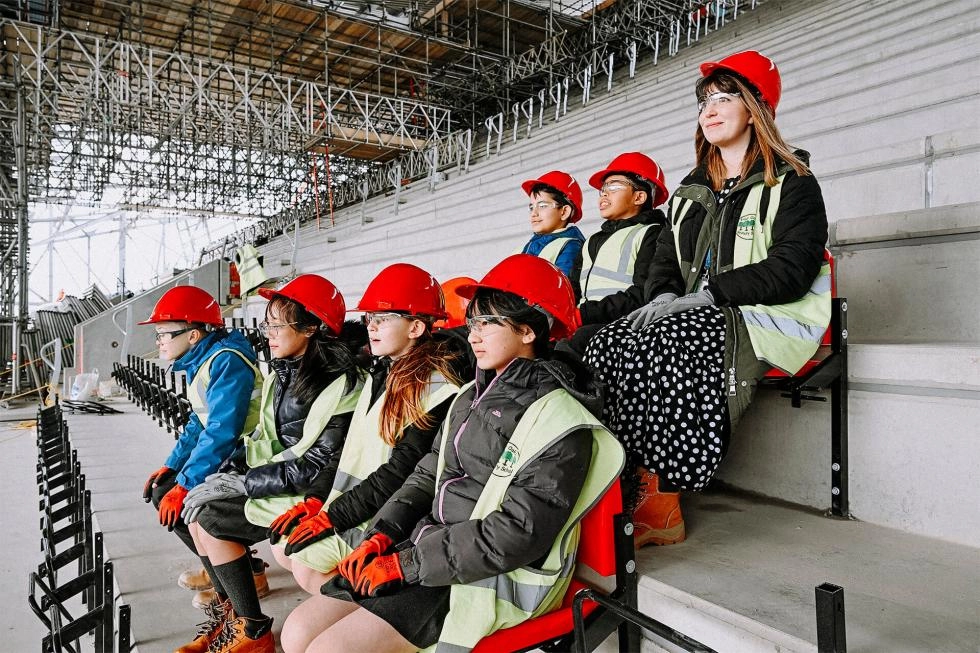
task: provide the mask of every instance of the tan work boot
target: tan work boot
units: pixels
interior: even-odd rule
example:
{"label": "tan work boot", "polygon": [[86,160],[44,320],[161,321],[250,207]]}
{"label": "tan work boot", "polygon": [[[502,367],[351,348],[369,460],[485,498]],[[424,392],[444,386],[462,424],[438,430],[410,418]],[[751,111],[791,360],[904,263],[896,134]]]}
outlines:
{"label": "tan work boot", "polygon": [[207,653],[212,644],[219,636],[228,620],[234,617],[230,600],[222,602],[215,600],[204,607],[207,617],[206,621],[198,624],[198,634],[193,641],[175,650],[175,653]]}
{"label": "tan work boot", "polygon": [[[255,585],[258,599],[264,598],[272,592],[264,569],[258,573],[253,570],[253,578]],[[201,609],[205,609],[208,604],[217,598],[216,591],[212,588],[197,592],[192,600],[192,605],[196,608]]]}
{"label": "tan work boot", "polygon": [[[226,621],[219,635],[212,643],[207,653],[275,653],[276,647],[272,632],[272,617],[264,620],[256,620],[243,617],[237,617]],[[253,631],[254,637],[249,636],[249,631]]]}
{"label": "tan work boot", "polygon": [[180,574],[177,582],[180,587],[193,591],[199,592],[199,591],[211,589],[213,585],[207,572],[203,567],[199,570],[187,570]]}
{"label": "tan work boot", "polygon": [[640,494],[638,503],[633,513],[634,535],[634,544],[637,549],[648,544],[661,545],[675,544],[684,541],[686,537],[685,526],[679,502],[679,492],[660,492],[658,488],[658,476],[640,467]]}

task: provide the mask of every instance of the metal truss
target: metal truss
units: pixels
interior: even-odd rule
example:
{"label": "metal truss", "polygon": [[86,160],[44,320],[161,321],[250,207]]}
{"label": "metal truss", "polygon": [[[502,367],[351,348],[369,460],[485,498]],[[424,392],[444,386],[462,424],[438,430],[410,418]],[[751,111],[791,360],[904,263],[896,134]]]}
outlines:
{"label": "metal truss", "polygon": [[158,51],[127,42],[0,19],[7,46],[5,69],[17,68],[28,121],[30,192],[32,199],[53,202],[100,201],[110,186],[125,189],[124,202],[270,215],[286,206],[294,190],[309,175],[308,150],[322,144],[345,150],[364,147],[380,157],[397,150],[420,151],[452,130],[451,110],[409,98],[391,97],[334,87],[172,52]]}

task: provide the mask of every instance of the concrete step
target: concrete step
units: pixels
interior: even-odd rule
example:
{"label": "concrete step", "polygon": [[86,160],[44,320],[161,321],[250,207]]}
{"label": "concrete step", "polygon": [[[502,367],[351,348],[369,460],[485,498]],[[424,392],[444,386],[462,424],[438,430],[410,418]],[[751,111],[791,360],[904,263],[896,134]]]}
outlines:
{"label": "concrete step", "polygon": [[[980,550],[851,520],[829,519],[813,512],[751,496],[720,492],[683,495],[683,505],[689,538],[683,543],[665,547],[647,547],[638,553],[640,611],[719,651],[760,652],[816,652],[815,587],[827,581],[844,588],[848,652],[920,653],[924,651],[975,653],[980,637]],[[676,651],[650,635],[643,651]]]}
{"label": "concrete step", "polygon": [[[868,522],[980,548],[980,487],[976,482],[976,462],[980,457],[976,426],[980,421],[980,347],[953,344],[893,345],[852,345],[849,349],[849,494],[851,515]],[[730,486],[826,511],[830,504],[830,403],[807,402],[797,410],[773,390],[762,390],[735,433],[728,457],[719,471],[718,478]]]}
{"label": "concrete step", "polygon": [[976,285],[980,275],[980,202],[976,202],[842,220],[832,226],[830,247],[835,252],[839,294],[848,298],[850,342],[855,343],[910,343],[939,342],[980,344],[977,322],[980,312]]}

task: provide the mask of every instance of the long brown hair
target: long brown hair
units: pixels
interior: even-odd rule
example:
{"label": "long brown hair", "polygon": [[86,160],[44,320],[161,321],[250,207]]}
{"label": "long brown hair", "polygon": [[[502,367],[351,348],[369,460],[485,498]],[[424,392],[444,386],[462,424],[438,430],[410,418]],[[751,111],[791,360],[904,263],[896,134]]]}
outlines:
{"label": "long brown hair", "polygon": [[[810,175],[809,167],[794,152],[793,148],[785,142],[775,123],[773,114],[769,107],[762,102],[754,88],[737,75],[726,72],[717,72],[699,80],[696,87],[696,95],[699,100],[708,94],[708,89],[729,93],[738,93],[752,118],[750,142],[742,162],[741,179],[746,178],[757,160],[761,157],[764,163],[765,184],[769,186],[775,185],[777,180],[777,157],[786,162],[799,176]],[[721,190],[726,177],[726,170],[719,148],[708,142],[699,123],[695,134],[696,166],[705,168],[714,190]]]}
{"label": "long brown hair", "polygon": [[457,386],[463,384],[451,367],[451,363],[456,357],[445,343],[436,342],[429,331],[430,321],[423,320],[426,324],[426,331],[407,352],[393,363],[386,380],[386,392],[381,409],[379,421],[379,435],[390,446],[395,446],[402,436],[405,428],[412,424],[421,429],[429,429],[435,425],[424,403],[433,372],[439,373],[449,382]]}

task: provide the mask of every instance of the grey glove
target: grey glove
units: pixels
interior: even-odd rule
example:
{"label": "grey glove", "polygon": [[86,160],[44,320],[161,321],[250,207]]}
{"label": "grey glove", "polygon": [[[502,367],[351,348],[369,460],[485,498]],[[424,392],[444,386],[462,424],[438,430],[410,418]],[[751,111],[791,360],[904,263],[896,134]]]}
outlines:
{"label": "grey glove", "polygon": [[194,522],[207,503],[217,500],[237,497],[246,495],[245,484],[245,479],[243,475],[232,473],[216,473],[207,476],[203,482],[190,490],[184,500],[181,516],[186,525]]}
{"label": "grey glove", "polygon": [[715,302],[713,294],[706,288],[698,292],[688,294],[675,300],[665,309],[660,317],[685,311],[691,309],[704,306],[713,306]]}
{"label": "grey glove", "polygon": [[630,322],[630,326],[631,330],[638,331],[649,326],[655,321],[664,315],[664,311],[668,305],[679,297],[673,293],[664,293],[659,295],[649,303],[630,313],[627,318]]}

